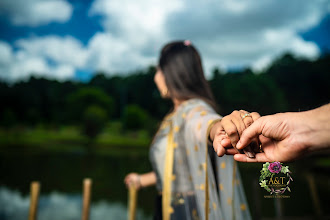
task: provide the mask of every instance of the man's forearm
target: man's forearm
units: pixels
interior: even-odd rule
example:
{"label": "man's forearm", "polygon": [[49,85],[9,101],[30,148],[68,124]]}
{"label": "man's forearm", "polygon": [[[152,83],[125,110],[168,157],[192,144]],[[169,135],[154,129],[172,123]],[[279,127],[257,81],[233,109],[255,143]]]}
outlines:
{"label": "man's forearm", "polygon": [[306,119],[306,124],[310,129],[307,142],[309,152],[310,151],[316,151],[326,149],[326,148],[330,148],[330,104],[328,104],[315,109],[304,112],[305,113],[304,118],[305,121]]}

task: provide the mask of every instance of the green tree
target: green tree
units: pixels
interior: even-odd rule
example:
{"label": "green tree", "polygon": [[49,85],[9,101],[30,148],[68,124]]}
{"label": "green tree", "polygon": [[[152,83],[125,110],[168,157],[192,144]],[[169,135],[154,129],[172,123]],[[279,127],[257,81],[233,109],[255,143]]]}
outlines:
{"label": "green tree", "polygon": [[6,108],[3,112],[2,115],[2,117],[0,121],[1,125],[5,127],[5,128],[9,128],[16,124],[17,120],[16,117],[14,113],[11,109]]}
{"label": "green tree", "polygon": [[98,106],[106,111],[106,114],[109,119],[112,115],[114,107],[115,106],[113,98],[106,94],[102,89],[94,87],[86,87],[84,88],[78,89],[77,91],[71,94],[67,97],[68,107],[69,105],[69,110],[71,113],[70,118],[75,122],[79,122],[84,116],[84,112],[89,106],[93,105]]}
{"label": "green tree", "polygon": [[286,54],[276,59],[266,72],[284,92],[286,98],[289,104],[288,110],[291,111],[307,110],[328,103],[330,99],[330,73],[330,56],[329,54],[322,57],[317,60],[313,61],[297,58],[290,54]]}
{"label": "green tree", "polygon": [[286,110],[286,101],[284,98],[283,92],[269,76],[265,74],[254,74],[250,69],[237,73],[230,73],[222,75],[218,74],[214,74],[215,78],[212,79],[210,83],[217,103],[220,107],[220,113],[224,115],[230,114],[234,110],[244,109],[250,111],[257,111],[264,115]]}
{"label": "green tree", "polygon": [[127,105],[124,111],[122,119],[123,125],[125,129],[132,130],[137,129],[146,128],[146,127],[148,123],[148,115],[145,110],[140,107],[137,105]]}
{"label": "green tree", "polygon": [[94,140],[97,136],[97,135],[101,133],[106,123],[107,119],[107,114],[106,110],[99,106],[95,105],[91,105],[86,108],[83,115],[83,123],[82,130],[83,134],[87,136],[90,140]]}

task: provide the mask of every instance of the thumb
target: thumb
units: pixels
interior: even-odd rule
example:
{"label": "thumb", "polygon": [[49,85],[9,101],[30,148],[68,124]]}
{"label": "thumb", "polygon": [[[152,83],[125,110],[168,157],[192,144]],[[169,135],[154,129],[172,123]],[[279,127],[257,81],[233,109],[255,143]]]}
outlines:
{"label": "thumb", "polygon": [[265,117],[261,117],[250,125],[249,127],[244,130],[237,145],[236,144],[237,149],[242,149],[249,145],[252,141],[254,138],[258,138],[259,135],[262,134],[263,126],[265,121]]}

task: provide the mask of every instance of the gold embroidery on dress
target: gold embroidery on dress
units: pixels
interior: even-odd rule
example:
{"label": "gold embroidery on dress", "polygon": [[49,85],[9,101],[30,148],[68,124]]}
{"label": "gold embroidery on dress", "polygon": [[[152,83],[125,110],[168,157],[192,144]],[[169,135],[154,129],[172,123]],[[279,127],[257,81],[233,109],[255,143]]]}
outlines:
{"label": "gold embroidery on dress", "polygon": [[215,211],[217,207],[215,202],[213,202],[212,204],[213,206],[213,208]]}
{"label": "gold embroidery on dress", "polygon": [[226,163],[223,161],[220,166],[222,168],[220,169],[225,169],[226,167]]}
{"label": "gold embroidery on dress", "polygon": [[200,116],[204,116],[207,115],[207,111],[202,111],[200,114]]}
{"label": "gold embroidery on dress", "polygon": [[200,121],[197,125],[197,130],[200,130],[201,128],[201,123]]}
{"label": "gold embroidery on dress", "polygon": [[200,149],[198,149],[198,144],[197,146],[196,144],[194,148],[196,152]]}
{"label": "gold embroidery on dress", "polygon": [[232,205],[232,200],[233,199],[229,198],[227,200],[228,205]]}
{"label": "gold embroidery on dress", "polygon": [[201,163],[199,167],[200,170],[204,170],[205,172],[206,168],[206,163]]}
{"label": "gold embroidery on dress", "polygon": [[185,200],[182,198],[181,197],[178,201],[179,204],[184,204]]}

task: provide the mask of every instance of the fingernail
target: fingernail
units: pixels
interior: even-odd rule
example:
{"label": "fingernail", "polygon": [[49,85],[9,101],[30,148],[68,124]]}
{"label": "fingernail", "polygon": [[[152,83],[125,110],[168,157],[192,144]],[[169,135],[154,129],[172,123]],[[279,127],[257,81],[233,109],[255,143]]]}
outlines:
{"label": "fingernail", "polygon": [[236,145],[236,146],[239,150],[241,147],[241,142],[239,141]]}
{"label": "fingernail", "polygon": [[249,158],[255,158],[255,157],[254,153],[250,152],[247,152]]}
{"label": "fingernail", "polygon": [[224,144],[224,140],[225,139],[221,140],[220,144],[223,146]]}
{"label": "fingernail", "polygon": [[219,157],[219,152],[220,150],[218,146],[217,150],[217,154]]}

